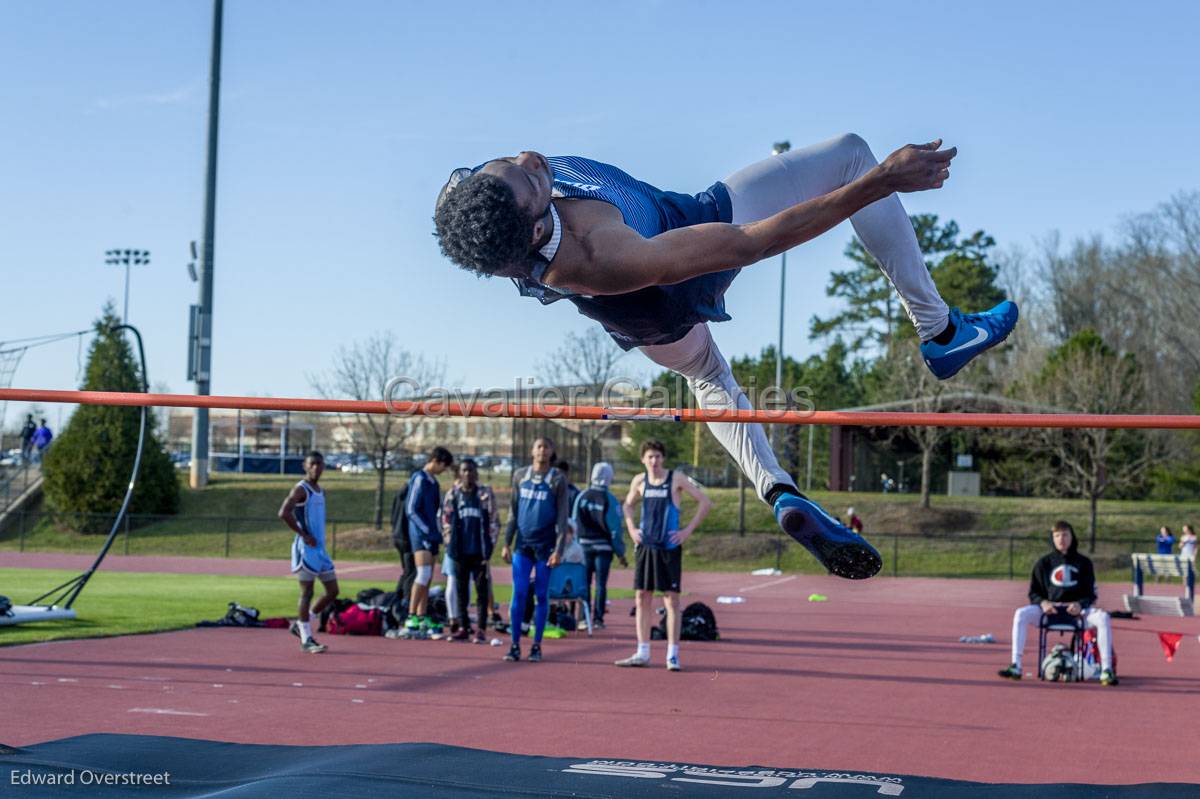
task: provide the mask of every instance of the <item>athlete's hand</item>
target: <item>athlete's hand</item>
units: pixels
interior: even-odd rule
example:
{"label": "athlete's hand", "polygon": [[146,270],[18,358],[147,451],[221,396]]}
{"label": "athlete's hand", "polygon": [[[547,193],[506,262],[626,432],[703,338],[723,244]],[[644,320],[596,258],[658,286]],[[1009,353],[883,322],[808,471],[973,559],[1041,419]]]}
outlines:
{"label": "athlete's hand", "polygon": [[957,147],[941,151],[942,139],[937,139],[926,144],[908,145],[892,153],[879,167],[886,186],[892,192],[912,192],[940,188],[949,177],[949,167],[951,160],[957,155]]}
{"label": "athlete's hand", "polygon": [[501,555],[503,560],[507,563],[511,563],[512,557],[511,549],[507,545],[503,547]]}
{"label": "athlete's hand", "polygon": [[1081,605],[1077,602],[1072,602],[1066,606],[1066,609],[1069,614],[1073,616],[1079,616],[1082,611]]}
{"label": "athlete's hand", "polygon": [[668,539],[673,546],[680,546],[691,534],[690,530],[685,529],[683,530],[673,530],[668,532]]}
{"label": "athlete's hand", "polygon": [[1054,604],[1047,600],[1043,600],[1040,604],[1040,606],[1044,613],[1049,614],[1053,614],[1057,612],[1057,606]]}
{"label": "athlete's hand", "polygon": [[561,561],[560,555],[556,552],[551,554],[548,560],[548,567],[553,568],[559,565]]}
{"label": "athlete's hand", "polygon": [[302,538],[306,545],[312,547],[317,547],[317,541],[314,536],[308,533],[302,534]]}
{"label": "athlete's hand", "polygon": [[641,528],[630,528],[630,534],[631,538],[636,545],[642,545],[642,532]]}
{"label": "athlete's hand", "polygon": [[629,563],[625,556],[619,556],[618,559],[622,567],[627,568],[629,567]]}

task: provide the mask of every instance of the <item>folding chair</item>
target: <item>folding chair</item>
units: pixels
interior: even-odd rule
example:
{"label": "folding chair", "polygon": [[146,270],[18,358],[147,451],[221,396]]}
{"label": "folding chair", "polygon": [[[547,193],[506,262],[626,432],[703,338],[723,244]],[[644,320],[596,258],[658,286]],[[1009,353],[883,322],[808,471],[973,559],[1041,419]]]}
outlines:
{"label": "folding chair", "polygon": [[1072,676],[1074,681],[1082,681],[1084,672],[1083,634],[1086,624],[1084,616],[1073,616],[1062,609],[1052,613],[1042,613],[1039,624],[1038,679],[1045,680],[1043,666],[1048,652],[1049,634],[1057,631],[1059,641],[1066,633],[1070,636],[1068,650],[1072,660]]}
{"label": "folding chair", "polygon": [[574,600],[580,600],[589,637],[593,632],[593,628],[588,596],[587,570],[585,564],[573,563],[562,563],[550,570],[549,600],[553,601]]}

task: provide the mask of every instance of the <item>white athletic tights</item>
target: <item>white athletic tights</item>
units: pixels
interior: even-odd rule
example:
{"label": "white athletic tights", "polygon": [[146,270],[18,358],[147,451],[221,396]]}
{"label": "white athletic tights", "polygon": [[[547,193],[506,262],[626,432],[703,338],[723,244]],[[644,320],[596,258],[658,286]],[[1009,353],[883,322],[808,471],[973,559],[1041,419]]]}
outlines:
{"label": "white athletic tights", "polygon": [[[879,164],[866,142],[856,134],[846,134],[830,140],[768,158],[740,170],[724,180],[731,196],[734,225],[761,220],[794,205],[829,193],[852,182]],[[938,292],[923,258],[910,220],[897,194],[893,194],[862,209],[850,217],[855,232],[897,291],[922,341],[932,338],[946,327],[949,309]]]}
{"label": "white athletic tights", "polygon": [[[730,191],[735,225],[760,220],[800,202],[826,194],[856,179],[878,164],[863,138],[849,133],[829,141],[769,158],[737,172],[724,181]],[[869,253],[878,261],[899,294],[922,339],[930,338],[945,328],[949,310],[938,293],[925,264],[911,224],[897,196],[892,195],[857,212],[850,220]],[[711,336],[707,325],[697,325],[680,342],[639,348],[652,361],[685,377],[700,408],[751,409],[749,402]],[[764,498],[774,484],[795,485],[789,475],[781,468],[759,423],[709,423],[709,428]]]}
{"label": "white athletic tights", "polygon": [[[748,399],[737,383],[727,362],[713,340],[707,324],[700,324],[692,328],[682,340],[669,344],[640,347],[641,351],[654,362],[683,376],[701,409],[752,409]],[[761,425],[757,423],[708,422],[708,427],[746,475],[761,497],[765,498],[771,487],[777,483],[794,486],[792,478],[779,464]]]}
{"label": "white athletic tights", "polygon": [[[1012,663],[1021,668],[1022,654],[1026,641],[1027,631],[1030,626],[1038,627],[1043,611],[1039,605],[1030,604],[1016,610],[1013,617],[1012,638]],[[1084,609],[1083,613],[1087,626],[1098,630],[1097,643],[1100,652],[1102,669],[1112,669],[1111,624],[1109,614],[1104,610],[1097,608]]]}

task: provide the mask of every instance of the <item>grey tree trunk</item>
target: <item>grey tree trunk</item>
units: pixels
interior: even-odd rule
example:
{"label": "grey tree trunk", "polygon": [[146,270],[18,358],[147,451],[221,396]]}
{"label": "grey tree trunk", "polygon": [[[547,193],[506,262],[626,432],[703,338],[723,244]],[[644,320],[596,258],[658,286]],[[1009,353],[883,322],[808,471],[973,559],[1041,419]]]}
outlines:
{"label": "grey tree trunk", "polygon": [[1090,497],[1090,512],[1089,535],[1089,554],[1095,552],[1097,533],[1097,526],[1098,504],[1099,495],[1093,492]]}
{"label": "grey tree trunk", "polygon": [[374,526],[376,530],[382,529],[383,507],[383,503],[385,488],[387,466],[386,459],[386,452],[379,458],[377,471],[378,479],[375,496],[374,509]]}
{"label": "grey tree trunk", "polygon": [[931,492],[931,477],[932,447],[925,447],[922,452],[921,505],[924,508],[930,508]]}

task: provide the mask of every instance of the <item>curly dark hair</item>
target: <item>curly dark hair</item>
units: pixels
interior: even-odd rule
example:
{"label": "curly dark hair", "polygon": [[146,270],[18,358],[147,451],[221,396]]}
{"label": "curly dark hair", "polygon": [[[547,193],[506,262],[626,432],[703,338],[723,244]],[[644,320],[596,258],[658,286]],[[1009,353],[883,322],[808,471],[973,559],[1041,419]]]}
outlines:
{"label": "curly dark hair", "polygon": [[489,276],[501,269],[525,261],[536,220],[519,206],[512,190],[504,181],[493,175],[476,173],[445,193],[435,211],[435,233],[443,254],[462,268]]}

